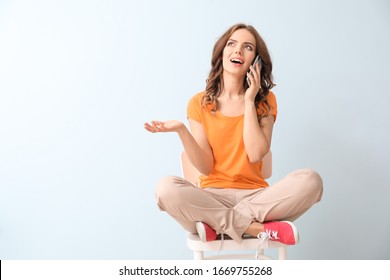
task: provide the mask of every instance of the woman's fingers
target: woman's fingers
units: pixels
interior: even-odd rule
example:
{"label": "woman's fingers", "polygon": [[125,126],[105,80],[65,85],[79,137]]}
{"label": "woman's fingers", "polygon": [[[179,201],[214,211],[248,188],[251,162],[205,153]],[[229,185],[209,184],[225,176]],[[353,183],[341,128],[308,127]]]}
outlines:
{"label": "woman's fingers", "polygon": [[159,132],[177,132],[184,126],[185,126],[182,122],[175,120],[168,120],[168,121],[161,122],[163,121],[157,121],[145,122],[144,124],[144,128],[150,132],[154,133]]}
{"label": "woman's fingers", "polygon": [[166,130],[166,128],[164,126],[164,122],[158,121],[152,121],[149,123],[144,123],[144,128],[150,132],[154,133],[159,132],[165,132]]}
{"label": "woman's fingers", "polygon": [[153,126],[146,122],[145,124],[144,122],[144,128],[148,131],[153,133],[156,132]]}
{"label": "woman's fingers", "polygon": [[256,63],[255,67],[251,65],[250,67],[250,71],[247,74],[247,79],[251,80],[250,81],[249,86],[252,87],[252,86],[257,89],[258,89],[261,87],[260,78],[260,72],[261,70],[259,65],[257,64]]}
{"label": "woman's fingers", "polygon": [[144,128],[150,132],[154,133],[159,131],[158,130],[158,129],[156,121],[152,121],[149,123],[144,123]]}
{"label": "woman's fingers", "polygon": [[256,63],[255,67],[251,66],[253,70],[252,69],[253,77],[254,80],[257,86],[258,85],[260,84],[260,71],[258,63],[257,65]]}

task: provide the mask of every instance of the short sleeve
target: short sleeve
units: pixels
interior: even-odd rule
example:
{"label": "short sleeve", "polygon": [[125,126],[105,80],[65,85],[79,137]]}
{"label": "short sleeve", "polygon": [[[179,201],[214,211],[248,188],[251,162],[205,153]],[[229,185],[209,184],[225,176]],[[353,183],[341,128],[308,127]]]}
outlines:
{"label": "short sleeve", "polygon": [[276,98],[273,92],[270,91],[268,96],[268,100],[270,107],[271,105],[271,109],[269,113],[269,114],[274,116],[276,122],[277,112],[278,114],[277,107],[277,103]]}
{"label": "short sleeve", "polygon": [[189,100],[187,108],[187,118],[190,118],[201,123],[202,123],[201,112],[202,107],[201,104],[202,93],[199,93],[195,95]]}

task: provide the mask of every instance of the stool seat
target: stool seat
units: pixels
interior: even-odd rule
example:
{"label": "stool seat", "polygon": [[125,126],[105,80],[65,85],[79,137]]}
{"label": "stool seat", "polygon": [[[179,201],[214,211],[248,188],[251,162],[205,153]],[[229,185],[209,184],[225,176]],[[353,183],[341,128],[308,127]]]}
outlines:
{"label": "stool seat", "polygon": [[[264,254],[264,249],[257,250],[260,240],[257,238],[249,236],[244,236],[241,243],[238,243],[229,237],[208,242],[202,242],[198,234],[188,233],[187,238],[187,245],[193,252],[193,257],[195,260],[218,259],[252,259],[256,258],[256,251],[257,253],[257,259],[272,259],[272,258]],[[269,248],[278,248],[278,259],[283,260],[287,259],[287,247],[289,246],[279,242],[269,241]],[[251,254],[241,254],[237,253],[231,254],[212,254],[205,256],[204,252],[208,252],[215,251],[219,252],[222,251],[244,251],[249,250],[255,251]]]}

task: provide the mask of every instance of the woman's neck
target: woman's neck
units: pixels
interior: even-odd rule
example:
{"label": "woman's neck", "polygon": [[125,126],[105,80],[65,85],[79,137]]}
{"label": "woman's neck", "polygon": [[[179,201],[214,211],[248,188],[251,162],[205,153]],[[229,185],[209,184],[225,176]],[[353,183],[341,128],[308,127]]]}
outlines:
{"label": "woman's neck", "polygon": [[229,99],[233,99],[241,97],[240,95],[244,95],[245,93],[243,86],[243,81],[235,76],[229,75],[228,73],[224,73],[223,76],[223,88],[220,97],[229,98]]}

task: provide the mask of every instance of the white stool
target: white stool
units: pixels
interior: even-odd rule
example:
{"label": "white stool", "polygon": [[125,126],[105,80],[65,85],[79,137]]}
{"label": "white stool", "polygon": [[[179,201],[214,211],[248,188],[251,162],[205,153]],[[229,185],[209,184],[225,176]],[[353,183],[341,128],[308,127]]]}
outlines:
{"label": "white stool", "polygon": [[[254,237],[244,237],[240,244],[231,239],[218,240],[207,242],[201,242],[199,235],[189,233],[187,236],[187,245],[193,252],[193,258],[196,260],[205,260],[228,259],[257,259],[272,259],[272,258],[264,254],[264,249],[257,250],[260,240]],[[278,248],[278,260],[287,260],[287,249],[288,245],[273,241],[269,241],[269,248]],[[219,254],[220,251],[244,251],[249,250],[255,251],[251,254],[242,254],[238,253],[228,254]],[[215,251],[219,253],[210,253]],[[207,256],[204,254],[208,252]]]}
{"label": "white stool", "polygon": [[[193,252],[194,259],[198,260],[203,259],[239,259],[256,258],[256,251],[257,253],[257,259],[272,259],[264,254],[264,249],[257,250],[260,240],[257,238],[249,236],[245,236],[240,244],[231,239],[217,240],[209,242],[202,242],[197,234],[193,234],[189,233],[187,236],[187,245]],[[200,173],[189,161],[184,151],[181,155],[182,174],[185,179],[195,184],[198,184]],[[265,179],[271,177],[272,173],[272,153],[270,152],[263,158],[262,173]],[[269,248],[278,248],[278,259],[283,260],[287,259],[287,245],[273,241],[269,241]],[[206,257],[204,253],[214,251],[244,251],[247,250],[251,250],[255,252],[252,254],[214,254]]]}

